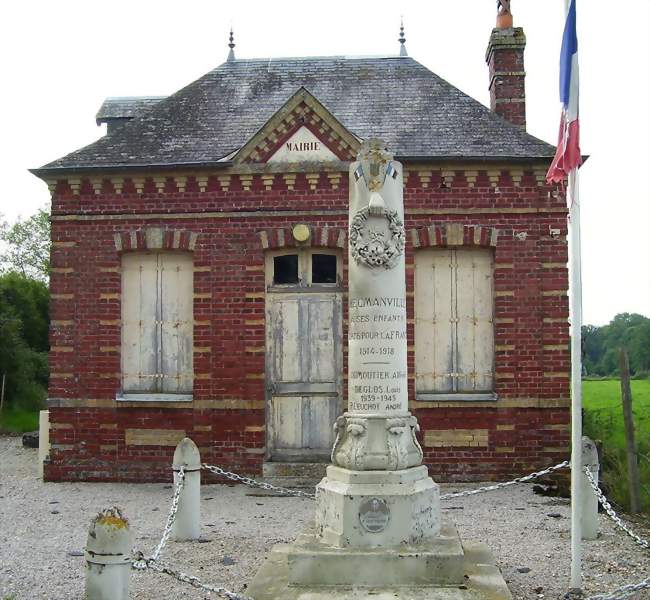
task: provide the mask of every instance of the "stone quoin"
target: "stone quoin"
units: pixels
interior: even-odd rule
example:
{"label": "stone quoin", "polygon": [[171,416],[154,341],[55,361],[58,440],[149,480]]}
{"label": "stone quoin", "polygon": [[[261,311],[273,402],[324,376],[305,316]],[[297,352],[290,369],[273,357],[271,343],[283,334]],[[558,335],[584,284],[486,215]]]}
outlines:
{"label": "stone quoin", "polygon": [[[280,469],[299,474],[306,465],[327,465],[335,438],[334,427],[351,400],[356,412],[390,411],[403,421],[407,411],[420,423],[415,435],[430,474],[438,481],[504,479],[566,459],[569,440],[569,353],[566,204],[563,188],[544,181],[555,148],[526,133],[522,28],[493,29],[486,54],[492,109],[481,105],[407,55],[403,41],[399,56],[237,59],[232,48],[227,61],[170,97],[107,98],[96,117],[108,130],[97,142],[33,171],[52,192],[52,246],[49,411],[50,452],[44,463],[44,478],[53,481],[168,481],[175,445],[186,436],[196,442],[203,461],[249,475]],[[350,187],[357,184],[347,173],[365,140],[381,138],[400,165],[404,215],[387,214],[381,226],[365,227],[365,212],[348,228]],[[405,292],[354,296],[348,285],[350,241],[356,258],[381,269],[403,251]],[[395,362],[403,365],[383,371],[360,363]]]}

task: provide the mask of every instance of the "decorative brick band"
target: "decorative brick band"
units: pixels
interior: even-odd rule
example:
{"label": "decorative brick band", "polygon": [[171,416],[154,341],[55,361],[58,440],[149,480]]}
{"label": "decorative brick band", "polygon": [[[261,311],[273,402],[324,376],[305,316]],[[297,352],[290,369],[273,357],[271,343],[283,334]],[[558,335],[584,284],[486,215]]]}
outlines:
{"label": "decorative brick band", "polygon": [[114,241],[117,252],[133,250],[160,250],[164,249],[171,250],[181,250],[194,251],[198,235],[197,233],[181,230],[171,230],[159,228],[144,228],[146,229],[135,230],[124,232],[114,234]]}
{"label": "decorative brick band", "polygon": [[[50,193],[61,196],[91,196],[104,195],[113,196],[193,194],[258,191],[293,191],[297,185],[306,189],[318,189],[338,190],[347,176],[347,165],[354,157],[358,143],[333,129],[328,129],[324,119],[303,106],[297,109],[301,113],[293,118],[292,129],[287,129],[282,137],[262,139],[249,148],[243,148],[237,158],[237,164],[227,169],[169,175],[157,173],[137,175],[130,174],[56,179],[46,180]],[[558,188],[559,184],[549,185],[545,181],[546,168],[534,167],[527,170],[506,166],[486,169],[471,165],[436,169],[423,165],[404,165],[404,188],[410,190],[473,189],[493,190],[497,197],[505,188],[525,188],[530,191],[535,189],[555,199],[562,193]],[[320,139],[332,144],[341,162],[323,163],[320,167],[307,163],[276,164],[263,162],[303,124]]]}
{"label": "decorative brick band", "polygon": [[345,248],[347,234],[346,229],[326,227],[310,227],[310,237],[304,242],[298,242],[294,239],[291,228],[286,228],[270,229],[258,231],[261,247],[265,250],[269,249],[273,250],[288,247],[306,247],[310,246],[330,248],[334,249],[341,248]]}
{"label": "decorative brick band", "polygon": [[427,228],[417,229],[410,229],[409,236],[414,248],[421,248],[441,246],[466,246],[493,247],[497,245],[499,231],[494,228],[475,225],[466,225],[458,223],[444,223],[439,225],[433,224]]}

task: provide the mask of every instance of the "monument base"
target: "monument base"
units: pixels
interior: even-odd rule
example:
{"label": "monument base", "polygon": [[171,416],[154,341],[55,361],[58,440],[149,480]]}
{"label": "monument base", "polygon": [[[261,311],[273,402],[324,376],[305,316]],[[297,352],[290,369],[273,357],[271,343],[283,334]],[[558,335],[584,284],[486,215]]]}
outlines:
{"label": "monument base", "polygon": [[440,532],[440,511],[439,488],[428,475],[427,467],[422,466],[396,471],[354,471],[329,465],[326,477],[317,485],[316,534],[319,542],[339,548],[354,547],[384,547],[418,544],[434,540]]}
{"label": "monument base", "polygon": [[[436,560],[430,552],[433,548],[425,544],[420,568],[412,562],[416,558],[412,548],[405,548],[407,560],[400,565],[400,549],[338,549],[323,547],[312,534],[303,534],[295,544],[275,546],[247,589],[247,594],[257,600],[513,600],[487,545],[468,541],[462,544],[462,555],[458,563],[456,557],[450,560],[449,554],[455,554],[455,550]],[[430,579],[428,568],[444,577],[444,570],[440,570],[444,564],[461,566],[462,583],[428,583],[421,578]],[[442,525],[443,537],[455,538],[453,527]],[[400,581],[392,584],[382,583],[389,578]],[[331,560],[338,553],[341,558]],[[305,581],[299,584],[291,579]],[[454,567],[454,580],[458,574]]]}

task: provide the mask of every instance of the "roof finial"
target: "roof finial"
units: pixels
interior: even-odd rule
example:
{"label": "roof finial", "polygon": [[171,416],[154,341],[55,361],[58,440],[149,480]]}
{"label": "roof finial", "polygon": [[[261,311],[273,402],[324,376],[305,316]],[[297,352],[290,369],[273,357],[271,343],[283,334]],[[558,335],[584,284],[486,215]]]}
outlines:
{"label": "roof finial", "polygon": [[497,14],[496,27],[499,29],[508,29],[513,27],[513,18],[510,7],[511,0],[497,0]]}
{"label": "roof finial", "polygon": [[229,62],[235,61],[234,46],[235,48],[233,29],[231,26],[230,30],[228,47],[230,48],[227,59],[228,63]]}
{"label": "roof finial", "polygon": [[400,29],[400,38],[399,36],[398,40],[400,43],[400,56],[408,56],[408,53],[406,49],[405,44],[406,40],[404,32],[403,17],[401,18]]}

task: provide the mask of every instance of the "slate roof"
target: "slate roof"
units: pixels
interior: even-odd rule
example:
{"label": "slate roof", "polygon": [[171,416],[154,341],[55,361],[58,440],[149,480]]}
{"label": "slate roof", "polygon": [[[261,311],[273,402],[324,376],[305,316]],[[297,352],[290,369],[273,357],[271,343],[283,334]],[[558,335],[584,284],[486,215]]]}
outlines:
{"label": "slate roof", "polygon": [[138,97],[109,97],[105,99],[96,115],[97,124],[103,123],[112,119],[130,119],[155,105],[161,100],[165,98],[164,96],[142,96]]}
{"label": "slate roof", "polygon": [[287,100],[303,85],[352,133],[360,138],[379,137],[384,139],[398,159],[468,159],[475,160],[552,158],[554,147],[524,132],[450,84],[410,57],[353,57],[337,56],[270,59],[245,59],[226,62],[176,93],[161,100],[114,132],[83,148],[33,171],[40,176],[65,171],[124,167],[214,165],[244,145]]}

